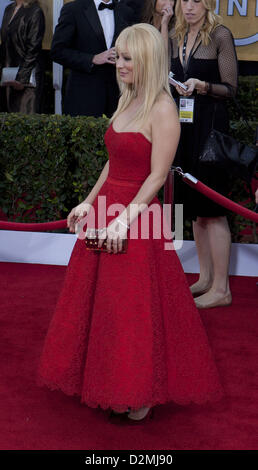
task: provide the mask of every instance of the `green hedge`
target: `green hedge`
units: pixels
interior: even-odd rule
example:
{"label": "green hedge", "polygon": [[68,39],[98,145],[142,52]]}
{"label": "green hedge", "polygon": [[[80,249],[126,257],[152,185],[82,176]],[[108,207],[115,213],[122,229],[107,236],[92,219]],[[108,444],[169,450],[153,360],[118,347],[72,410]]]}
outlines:
{"label": "green hedge", "polygon": [[[239,81],[237,95],[237,100],[241,107],[247,119],[251,121],[257,120],[258,98],[258,76],[246,76],[244,77],[240,76]],[[239,113],[237,108],[234,102],[230,101],[228,105],[229,114],[233,122],[239,120]]]}
{"label": "green hedge", "polygon": [[[84,199],[94,185],[107,159],[107,153],[103,137],[108,125],[107,118],[80,117],[72,118],[68,116],[46,115],[37,115],[27,116],[19,114],[0,114],[0,207],[10,221],[39,222],[63,219],[74,206]],[[245,201],[250,197],[243,181],[235,181],[232,190],[231,198],[236,201]],[[253,142],[253,133],[247,131],[240,121],[231,122],[232,133],[246,142]],[[244,225],[250,224],[239,217],[231,216],[230,221],[234,241],[241,241],[241,233]],[[192,238],[190,223],[186,222],[184,239]],[[247,204],[252,210],[255,204],[251,201]],[[162,190],[159,194],[162,200],[163,195]],[[255,123],[251,124],[255,130]],[[253,236],[253,241],[258,242]]]}
{"label": "green hedge", "polygon": [[107,160],[107,153],[103,137],[109,121],[105,118],[98,119],[83,117],[72,118],[67,116],[47,115],[40,115],[26,116],[19,114],[0,114],[0,169],[1,173],[0,188],[0,207],[10,220],[23,221],[49,221],[66,217],[71,208],[84,198],[94,185],[102,168]]}

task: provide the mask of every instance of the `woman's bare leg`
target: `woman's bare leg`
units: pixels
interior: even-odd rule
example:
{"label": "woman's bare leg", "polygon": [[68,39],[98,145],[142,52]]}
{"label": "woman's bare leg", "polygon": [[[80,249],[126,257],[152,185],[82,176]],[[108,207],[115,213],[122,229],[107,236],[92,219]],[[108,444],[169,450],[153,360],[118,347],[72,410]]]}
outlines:
{"label": "woman's bare leg", "polygon": [[199,308],[207,308],[215,303],[226,305],[231,303],[231,297],[228,274],[230,257],[231,239],[231,235],[226,217],[214,217],[212,218],[207,218],[207,227],[210,251],[213,269],[213,280],[211,288],[205,293],[196,299],[196,303]]}
{"label": "woman's bare leg", "polygon": [[211,254],[209,235],[208,228],[208,219],[198,217],[196,221],[193,221],[193,230],[196,247],[199,261],[200,269],[200,273],[198,281],[190,287],[192,294],[203,293],[211,287],[213,278],[213,266]]}

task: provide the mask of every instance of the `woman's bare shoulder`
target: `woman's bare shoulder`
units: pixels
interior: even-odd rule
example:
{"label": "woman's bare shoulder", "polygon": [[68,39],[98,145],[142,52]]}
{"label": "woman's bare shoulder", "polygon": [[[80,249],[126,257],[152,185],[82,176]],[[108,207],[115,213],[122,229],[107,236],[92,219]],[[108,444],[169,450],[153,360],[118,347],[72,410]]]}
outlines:
{"label": "woman's bare shoulder", "polygon": [[163,93],[157,100],[153,107],[152,113],[152,117],[154,120],[161,119],[168,119],[178,117],[178,114],[176,105],[172,97],[170,97],[167,93]]}

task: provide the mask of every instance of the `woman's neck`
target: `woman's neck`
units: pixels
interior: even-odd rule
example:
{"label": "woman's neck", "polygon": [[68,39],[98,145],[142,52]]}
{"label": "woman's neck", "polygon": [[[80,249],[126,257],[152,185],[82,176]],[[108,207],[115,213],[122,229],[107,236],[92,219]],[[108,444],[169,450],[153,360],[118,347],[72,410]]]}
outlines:
{"label": "woman's neck", "polygon": [[188,32],[192,35],[197,35],[200,30],[204,22],[204,18],[200,18],[202,19],[198,22],[194,24],[188,24]]}
{"label": "woman's neck", "polygon": [[16,6],[18,7],[22,5],[23,4],[23,0],[16,0]]}
{"label": "woman's neck", "polygon": [[144,100],[144,94],[141,90],[141,92],[137,92],[137,93],[133,99],[132,102],[137,106],[141,106],[143,104]]}

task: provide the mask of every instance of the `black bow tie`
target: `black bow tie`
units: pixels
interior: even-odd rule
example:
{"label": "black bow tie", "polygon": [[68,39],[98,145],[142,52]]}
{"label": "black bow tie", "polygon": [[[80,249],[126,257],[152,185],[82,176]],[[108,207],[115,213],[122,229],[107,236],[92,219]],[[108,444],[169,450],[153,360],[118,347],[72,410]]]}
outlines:
{"label": "black bow tie", "polygon": [[98,10],[104,10],[106,8],[110,10],[114,10],[115,6],[115,4],[113,2],[109,4],[107,4],[103,2],[102,1],[99,5]]}

